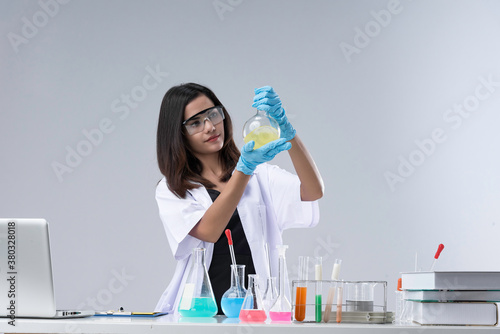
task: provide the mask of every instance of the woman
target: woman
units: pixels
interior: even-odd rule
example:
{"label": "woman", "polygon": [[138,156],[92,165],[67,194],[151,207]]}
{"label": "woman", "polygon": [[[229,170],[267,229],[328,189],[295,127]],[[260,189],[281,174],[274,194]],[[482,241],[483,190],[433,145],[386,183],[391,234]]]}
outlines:
{"label": "woman", "polygon": [[[230,256],[224,230],[229,227],[232,232],[237,264],[246,264],[246,274],[256,273],[263,277],[267,276],[268,269],[264,247],[267,242],[270,252],[272,275],[277,276],[277,263],[276,246],[282,243],[282,230],[292,227],[312,227],[318,223],[319,211],[316,200],[323,196],[323,182],[313,160],[288,120],[278,95],[268,86],[256,89],[253,107],[266,111],[279,122],[281,133],[281,138],[254,150],[254,141],[247,143],[240,154],[233,140],[231,118],[219,100],[209,88],[193,83],[172,87],[164,96],[160,111],[157,136],[157,152],[159,168],[165,177],[157,185],[156,198],[169,243],[177,264],[172,280],[157,305],[156,311],[173,313],[177,310],[190,264],[192,249],[199,247],[206,248],[206,263],[219,310],[221,315],[220,301],[222,294],[230,287]],[[287,149],[293,163],[297,176],[265,163]]]}

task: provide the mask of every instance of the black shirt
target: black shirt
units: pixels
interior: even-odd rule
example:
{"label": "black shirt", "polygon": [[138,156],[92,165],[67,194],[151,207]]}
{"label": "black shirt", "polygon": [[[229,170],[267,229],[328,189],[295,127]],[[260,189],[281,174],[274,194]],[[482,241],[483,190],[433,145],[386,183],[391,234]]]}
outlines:
{"label": "black shirt", "polygon": [[[208,272],[218,308],[218,314],[223,314],[221,306],[221,299],[223,294],[230,288],[231,282],[231,269],[230,265],[232,264],[227,238],[224,232],[222,234],[214,245],[213,255],[210,267]],[[247,286],[247,275],[251,274],[255,274],[255,270],[250,249],[237,211],[236,209],[225,228],[231,230],[236,261],[236,263],[245,265],[245,286]],[[220,192],[212,189],[207,190],[213,202],[219,196]]]}

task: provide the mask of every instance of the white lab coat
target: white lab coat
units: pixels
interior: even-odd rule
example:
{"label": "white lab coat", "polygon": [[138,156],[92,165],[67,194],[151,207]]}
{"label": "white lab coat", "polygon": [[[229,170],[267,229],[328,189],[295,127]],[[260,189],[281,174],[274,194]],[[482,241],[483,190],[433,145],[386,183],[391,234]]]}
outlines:
{"label": "white lab coat", "polygon": [[[300,182],[297,176],[275,166],[267,164],[260,164],[256,169],[247,186],[237,207],[240,219],[251,251],[256,273],[261,277],[269,277],[264,245],[267,240],[270,252],[272,276],[278,276],[278,258],[276,246],[282,244],[282,233],[285,229],[297,227],[313,227],[319,222],[319,209],[317,201],[311,202],[303,202],[300,198]],[[159,301],[155,310],[161,312],[178,313],[177,309],[191,263],[193,248],[201,247],[206,248],[206,265],[208,270],[211,262],[214,243],[205,242],[189,235],[190,230],[196,225],[213,202],[207,191],[203,186],[188,191],[186,198],[180,199],[167,188],[166,179],[162,179],[156,188],[156,198],[159,208],[159,214],[164,226],[173,255],[178,262],[172,279]]]}

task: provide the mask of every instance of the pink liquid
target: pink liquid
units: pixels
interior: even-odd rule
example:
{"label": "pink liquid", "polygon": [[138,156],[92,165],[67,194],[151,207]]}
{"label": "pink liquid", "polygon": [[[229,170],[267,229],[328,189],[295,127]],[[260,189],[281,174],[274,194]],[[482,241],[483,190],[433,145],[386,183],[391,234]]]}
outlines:
{"label": "pink liquid", "polygon": [[239,319],[243,322],[264,322],[267,318],[266,314],[264,310],[246,310],[242,309],[239,315]]}
{"label": "pink liquid", "polygon": [[279,322],[291,322],[291,312],[269,312],[270,317],[272,321]]}

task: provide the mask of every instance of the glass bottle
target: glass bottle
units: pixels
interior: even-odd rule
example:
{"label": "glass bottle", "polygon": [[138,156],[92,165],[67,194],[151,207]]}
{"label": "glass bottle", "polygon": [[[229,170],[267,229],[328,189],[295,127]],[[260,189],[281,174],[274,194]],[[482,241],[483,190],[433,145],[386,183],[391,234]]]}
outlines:
{"label": "glass bottle", "polygon": [[223,313],[229,318],[234,318],[238,317],[246,294],[246,290],[244,287],[244,283],[245,265],[231,265],[231,285],[229,289],[224,293],[221,299],[221,305]]}
{"label": "glass bottle", "polygon": [[267,280],[266,289],[264,293],[263,299],[264,307],[266,311],[267,315],[269,313],[270,309],[278,296],[278,292],[276,286],[276,277],[268,277]]}
{"label": "glass bottle", "polygon": [[248,275],[248,287],[246,295],[239,315],[239,319],[243,322],[264,322],[267,318],[265,310],[263,306],[263,302],[261,296],[258,285],[258,275]]}
{"label": "glass bottle", "polygon": [[257,110],[257,113],[252,117],[246,121],[243,128],[243,132],[244,142],[247,143],[254,140],[255,142],[254,150],[272,141],[276,140],[280,138],[280,129],[278,124],[276,120],[268,115],[265,111]]}
{"label": "glass bottle", "polygon": [[205,263],[205,248],[194,248],[192,255],[192,264],[185,283],[184,288],[178,309],[181,316],[186,317],[211,317],[217,314],[218,310],[217,306],[208,274]]}
{"label": "glass bottle", "polygon": [[285,294],[285,286],[286,266],[285,253],[288,246],[286,245],[278,245],[279,265],[279,294],[270,310],[269,314],[272,321],[279,322],[291,322],[291,305]]}

